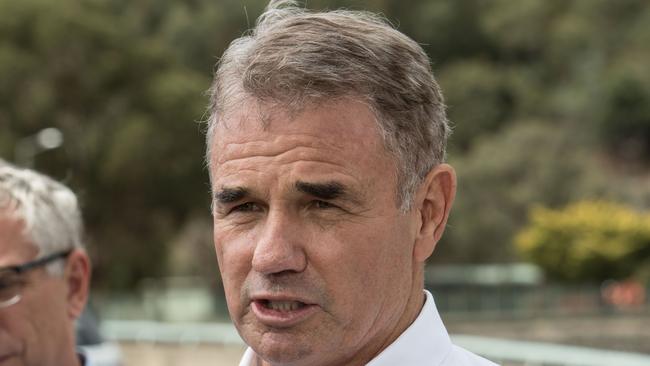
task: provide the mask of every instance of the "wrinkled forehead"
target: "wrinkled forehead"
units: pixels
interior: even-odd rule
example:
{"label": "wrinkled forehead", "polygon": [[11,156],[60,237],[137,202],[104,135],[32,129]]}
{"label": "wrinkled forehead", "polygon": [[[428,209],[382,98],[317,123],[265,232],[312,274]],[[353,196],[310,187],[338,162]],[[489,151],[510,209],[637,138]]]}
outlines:
{"label": "wrinkled forehead", "polygon": [[12,211],[14,215],[22,215],[23,206],[28,196],[33,193],[31,182],[25,177],[19,175],[12,171],[9,171],[5,169],[0,169],[0,210]]}
{"label": "wrinkled forehead", "polygon": [[[26,231],[27,224],[23,216],[23,207],[21,206],[21,202],[11,191],[0,185],[0,219],[6,221],[13,220],[21,223],[23,227],[23,231]],[[0,232],[0,236],[3,234]]]}
{"label": "wrinkled forehead", "polygon": [[1,240],[10,236],[14,236],[18,233],[22,235],[24,234],[26,226],[26,222],[15,208],[15,204],[11,204],[4,207],[0,206],[0,240]]}
{"label": "wrinkled forehead", "polygon": [[325,145],[339,149],[368,150],[381,154],[385,149],[384,138],[373,109],[366,103],[356,98],[338,98],[314,101],[298,106],[294,106],[272,102],[264,102],[254,99],[248,99],[236,110],[222,116],[212,132],[210,163],[214,163],[215,158],[223,153],[223,147],[235,143],[240,143],[253,136],[270,145],[278,143],[282,140],[309,136],[314,147]]}
{"label": "wrinkled forehead", "polygon": [[24,220],[18,216],[14,209],[10,208],[0,208],[0,267],[16,265],[32,260],[38,253],[38,249],[26,235],[26,224]]}
{"label": "wrinkled forehead", "polygon": [[365,104],[349,100],[308,107],[293,115],[285,110],[269,109],[268,121],[262,121],[256,110],[242,110],[219,128],[210,158],[210,174],[213,189],[224,184],[240,184],[248,178],[248,186],[264,176],[268,185],[277,183],[283,187],[294,187],[297,181],[316,182],[327,182],[336,181],[351,187],[356,185],[358,190],[378,182],[392,186],[395,182],[391,179],[380,180],[386,173],[395,171],[395,160],[386,152],[377,128],[374,115]]}

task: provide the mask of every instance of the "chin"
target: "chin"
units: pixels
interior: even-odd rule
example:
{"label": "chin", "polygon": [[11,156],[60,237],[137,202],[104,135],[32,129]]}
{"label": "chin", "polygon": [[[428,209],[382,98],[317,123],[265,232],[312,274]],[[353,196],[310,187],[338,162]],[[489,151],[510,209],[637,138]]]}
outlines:
{"label": "chin", "polygon": [[258,355],[271,364],[290,365],[314,365],[313,360],[314,353],[311,345],[305,342],[304,338],[301,340],[299,336],[283,334],[278,334],[267,332],[262,335],[262,338],[249,343]]}

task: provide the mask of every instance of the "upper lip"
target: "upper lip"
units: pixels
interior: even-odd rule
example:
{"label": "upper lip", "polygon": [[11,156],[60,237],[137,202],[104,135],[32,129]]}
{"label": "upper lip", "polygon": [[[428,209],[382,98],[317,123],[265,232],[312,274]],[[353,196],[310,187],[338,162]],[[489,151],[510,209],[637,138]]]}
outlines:
{"label": "upper lip", "polygon": [[286,294],[279,294],[261,293],[257,293],[259,294],[254,294],[250,297],[252,301],[295,301],[303,303],[307,305],[315,305],[316,302],[305,297],[301,296],[292,295]]}

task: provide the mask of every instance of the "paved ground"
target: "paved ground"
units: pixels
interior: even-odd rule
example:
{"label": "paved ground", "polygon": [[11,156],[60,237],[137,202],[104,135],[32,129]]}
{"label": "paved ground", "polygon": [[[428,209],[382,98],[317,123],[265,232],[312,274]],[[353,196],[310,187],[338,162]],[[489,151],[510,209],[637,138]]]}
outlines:
{"label": "paved ground", "polygon": [[650,354],[650,314],[643,315],[591,316],[565,316],[559,317],[500,321],[496,320],[490,321],[447,321],[447,325],[451,333],[478,335],[509,339],[525,340],[557,343],[632,352],[637,352]]}
{"label": "paved ground", "polygon": [[237,366],[240,359],[244,351],[244,346],[238,346],[198,345],[189,346],[167,345],[160,344],[156,345],[144,343],[121,343],[121,348],[124,356],[125,366]]}

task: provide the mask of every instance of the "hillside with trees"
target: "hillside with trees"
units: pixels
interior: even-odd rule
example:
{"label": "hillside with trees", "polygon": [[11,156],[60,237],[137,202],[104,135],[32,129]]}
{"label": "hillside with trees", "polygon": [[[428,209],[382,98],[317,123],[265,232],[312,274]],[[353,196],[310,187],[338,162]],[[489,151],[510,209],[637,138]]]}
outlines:
{"label": "hillside with trees", "polygon": [[[113,289],[133,289],[143,277],[156,277],[168,273],[201,275],[219,281],[212,246],[207,172],[203,160],[203,132],[208,89],[216,61],[229,42],[247,30],[264,8],[265,1],[79,0],[0,0],[0,157],[15,162],[17,147],[46,127],[56,127],[64,134],[63,146],[34,156],[34,166],[66,182],[79,192],[85,214],[89,247],[95,263],[95,286]],[[432,263],[505,263],[538,258],[516,248],[515,239],[543,216],[532,207],[545,207],[547,215],[579,201],[605,201],[642,214],[650,209],[650,2],[642,0],[528,0],[522,1],[490,0],[414,0],[407,3],[395,0],[308,1],[308,7],[365,9],[383,13],[396,27],[421,43],[432,59],[432,68],[445,94],[454,131],[449,148],[450,162],[458,169],[459,183],[458,196],[446,235],[431,259]],[[606,271],[595,277],[581,274],[582,281],[617,275]],[[520,239],[531,249],[540,241]],[[607,211],[612,206],[602,205],[591,209]],[[648,241],[642,254],[650,257]]]}

